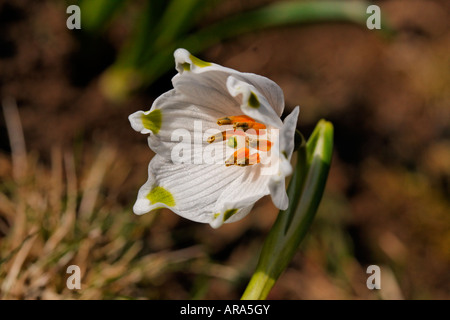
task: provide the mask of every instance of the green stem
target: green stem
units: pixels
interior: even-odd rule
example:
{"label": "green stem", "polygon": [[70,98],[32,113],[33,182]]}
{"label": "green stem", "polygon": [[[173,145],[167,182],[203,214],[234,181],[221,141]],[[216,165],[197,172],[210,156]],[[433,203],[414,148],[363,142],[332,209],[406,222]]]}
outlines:
{"label": "green stem", "polygon": [[300,243],[306,234],[313,220],[323,194],[331,161],[333,141],[333,125],[329,122],[321,120],[317,125],[306,145],[302,144],[297,153],[297,164],[287,191],[290,203],[288,209],[280,212],[274,224],[265,241],[256,270],[251,279],[242,297],[247,300],[265,299],[278,278],[289,264],[297,250]]}

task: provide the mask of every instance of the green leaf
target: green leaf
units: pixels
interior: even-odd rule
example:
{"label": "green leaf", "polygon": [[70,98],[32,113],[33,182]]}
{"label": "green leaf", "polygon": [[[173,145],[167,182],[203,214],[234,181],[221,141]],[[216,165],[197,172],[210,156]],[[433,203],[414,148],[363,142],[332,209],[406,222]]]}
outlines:
{"label": "green leaf", "polygon": [[197,19],[203,12],[207,6],[206,0],[172,0],[164,14],[160,20],[157,29],[157,37],[154,44],[151,44],[155,47],[153,51],[156,51],[168,44],[170,44],[177,38],[187,33]]}
{"label": "green leaf", "polygon": [[86,31],[95,33],[101,31],[105,28],[106,25],[114,16],[124,4],[126,2],[123,0],[81,0],[79,3],[81,13],[81,17],[82,29],[86,30]]}
{"label": "green leaf", "polygon": [[[365,25],[367,17],[366,10],[369,3],[364,1],[296,1],[276,2],[267,6],[233,16],[219,21],[209,26],[204,27],[193,33],[186,33],[200,15],[210,9],[211,5],[205,6],[208,1],[200,0],[172,0],[154,28],[138,28],[142,31],[136,42],[132,41],[124,50],[129,51],[126,55],[121,53],[120,57],[132,55],[133,59],[119,59],[119,61],[110,68],[115,70],[123,64],[119,62],[127,60],[131,62],[125,66],[137,75],[132,76],[139,81],[133,83],[129,90],[149,85],[173,67],[173,52],[178,48],[187,48],[192,54],[196,54],[223,40],[253,31],[287,25],[316,23],[334,21],[355,23]],[[118,80],[125,82],[118,87],[127,87],[129,80],[125,77]],[[383,23],[383,29],[387,29],[387,23]],[[114,74],[109,69],[106,73]]]}
{"label": "green leaf", "polygon": [[191,53],[195,54],[223,40],[246,33],[262,29],[280,26],[298,24],[313,23],[334,21],[355,23],[364,25],[367,17],[366,11],[368,3],[364,1],[305,1],[301,2],[293,1],[287,2],[278,2],[249,12],[245,12],[218,22],[167,46],[166,48],[158,53],[154,60],[149,60],[143,69],[145,82],[149,84],[169,69],[173,64],[172,52],[179,47],[188,49]]}
{"label": "green leaf", "polygon": [[153,50],[155,39],[157,35],[158,27],[160,20],[160,15],[165,12],[167,4],[161,1],[149,1],[145,2],[135,20],[132,32],[127,43],[123,45],[123,46],[115,63],[110,69],[120,70],[121,68],[126,69],[131,69],[143,64],[145,53],[150,50]]}
{"label": "green leaf", "polygon": [[278,278],[288,265],[296,252],[300,243],[305,236],[313,220],[321,200],[325,187],[331,161],[333,145],[333,127],[331,123],[324,120],[320,120],[307,143],[302,145],[297,152],[297,164],[287,191],[290,203],[288,209],[280,212],[264,243],[257,267],[241,299],[265,299]]}

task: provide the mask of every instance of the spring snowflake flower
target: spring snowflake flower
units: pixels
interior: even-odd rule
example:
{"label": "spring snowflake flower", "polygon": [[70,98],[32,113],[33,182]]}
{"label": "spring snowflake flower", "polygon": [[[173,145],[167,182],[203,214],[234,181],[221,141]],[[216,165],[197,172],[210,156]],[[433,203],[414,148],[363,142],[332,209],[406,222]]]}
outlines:
{"label": "spring snowflake flower", "polygon": [[290,161],[294,147],[294,137],[299,111],[298,106],[282,122],[280,118],[284,108],[284,96],[279,86],[267,78],[254,74],[244,73],[196,58],[183,48],[174,52],[177,73],[172,80],[174,88],[157,98],[148,112],[138,111],[128,116],[133,129],[144,134],[149,134],[148,145],[156,153],[149,165],[147,182],[140,189],[133,210],[136,214],[142,214],[158,208],[168,208],[180,216],[197,222],[208,223],[214,228],[241,219],[249,213],[257,200],[270,194],[275,206],[283,210],[287,209],[289,203],[285,188],[285,177],[292,173]]}

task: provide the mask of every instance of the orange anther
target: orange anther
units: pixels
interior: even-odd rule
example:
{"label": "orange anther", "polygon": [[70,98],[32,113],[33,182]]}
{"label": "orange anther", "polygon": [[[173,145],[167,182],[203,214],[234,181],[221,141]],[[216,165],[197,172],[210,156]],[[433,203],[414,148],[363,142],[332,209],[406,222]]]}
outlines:
{"label": "orange anther", "polygon": [[208,143],[210,143],[222,141],[227,140],[232,137],[235,136],[244,136],[246,135],[244,131],[239,129],[228,129],[230,130],[223,131],[214,135],[210,136],[207,140]]}
{"label": "orange anther", "polygon": [[[209,137],[207,140],[209,143],[221,141],[227,141],[227,146],[235,149],[236,151],[224,162],[227,167],[233,165],[246,166],[260,163],[260,156],[259,151],[266,152],[270,150],[272,146],[272,142],[265,139],[258,139],[254,136],[262,136],[267,134],[265,125],[257,122],[252,118],[246,115],[239,115],[237,116],[230,116],[221,118],[217,120],[217,125],[233,125],[233,130],[228,130],[221,132]],[[236,136],[245,136],[245,145],[242,139],[236,139]],[[253,149],[254,153],[250,154],[250,149]],[[242,146],[243,143],[245,147]]]}
{"label": "orange anther", "polygon": [[251,139],[250,141],[249,139],[249,146],[252,148],[254,148],[260,151],[268,152],[271,148],[272,146],[272,142],[268,140]]}
{"label": "orange anther", "polygon": [[217,124],[220,125],[227,125],[234,124],[238,122],[247,122],[251,123],[252,121],[254,124],[255,120],[245,115],[237,115],[239,116],[234,116],[224,117],[217,120]]}
{"label": "orange anther", "polygon": [[217,120],[217,124],[220,125],[233,125],[234,130],[235,129],[241,129],[245,131],[249,129],[254,129],[257,135],[258,133],[259,135],[259,130],[266,129],[265,125],[257,122],[252,118],[246,115],[239,115],[237,116],[230,116],[221,118]]}
{"label": "orange anther", "polygon": [[253,129],[256,131],[258,131],[262,129],[266,129],[266,126],[263,124],[255,122],[237,122],[232,126],[235,128],[242,128],[244,131],[249,129]]}
{"label": "orange anther", "polygon": [[250,154],[250,150],[247,148],[243,147],[234,152],[233,155],[228,158],[225,162],[226,166],[235,165],[243,166],[252,165],[260,162],[260,157],[258,153],[256,153]]}

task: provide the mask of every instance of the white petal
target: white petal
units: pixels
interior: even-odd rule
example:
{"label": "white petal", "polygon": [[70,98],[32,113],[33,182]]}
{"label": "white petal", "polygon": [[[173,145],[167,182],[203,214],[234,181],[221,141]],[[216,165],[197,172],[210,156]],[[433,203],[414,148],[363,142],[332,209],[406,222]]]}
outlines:
{"label": "white petal", "polygon": [[241,109],[245,114],[262,123],[278,128],[282,128],[282,123],[279,117],[263,95],[252,85],[246,82],[239,80],[233,76],[229,76],[227,80],[227,87],[231,95],[235,97],[241,95],[240,102],[241,100]]}
{"label": "white petal", "polygon": [[[203,61],[190,54],[186,49],[177,49],[174,54],[175,58],[176,68],[179,73],[172,80],[175,88],[180,79],[188,75],[199,75],[205,79],[201,80],[205,86],[213,89],[220,87],[226,88],[226,80],[231,74],[237,79],[248,83],[256,88],[265,98],[278,116],[282,115],[284,108],[284,96],[280,87],[273,81],[265,77],[250,73],[244,73],[212,63]],[[180,89],[180,90],[188,93],[192,91],[189,90],[185,90]]]}
{"label": "white petal", "polygon": [[234,208],[231,204],[229,209],[222,209],[224,210],[214,215],[214,219],[210,222],[210,226],[215,229],[216,229],[223,225],[223,223],[229,223],[238,221],[245,217],[245,216],[249,214],[253,207],[253,202],[252,204],[246,207],[238,209]]}
{"label": "white petal", "polygon": [[281,210],[285,210],[288,208],[289,202],[285,187],[285,180],[283,179],[277,182],[271,182],[269,185],[270,192],[272,201],[277,208]]}
{"label": "white petal", "polygon": [[226,86],[226,78],[229,75],[223,72],[210,71],[199,74],[188,72],[179,77],[174,77],[172,80],[175,90],[182,100],[189,104],[197,105],[207,112],[213,113],[219,118],[230,115],[237,115],[241,113],[239,101],[230,95]]}
{"label": "white petal", "polygon": [[275,173],[271,176],[271,180],[269,184],[269,187],[272,200],[275,206],[281,210],[286,210],[289,204],[289,200],[285,188],[285,178],[291,174],[293,170],[290,161],[293,152],[295,141],[295,133],[299,112],[299,108],[298,106],[285,118],[282,129],[281,127],[278,143],[273,147],[274,156],[274,160],[272,164]]}
{"label": "white petal", "polygon": [[133,129],[142,133],[150,133],[148,140],[149,145],[152,150],[169,160],[175,161],[173,152],[179,152],[173,148],[183,149],[182,158],[188,162],[198,164],[203,163],[204,149],[213,147],[225,155],[217,158],[223,161],[226,156],[223,144],[216,143],[211,147],[207,142],[207,137],[225,129],[217,126],[217,120],[222,114],[203,107],[191,104],[180,95],[174,89],[157,98],[148,112],[138,111],[129,116],[130,123]]}
{"label": "white petal", "polygon": [[175,67],[179,74],[183,74],[185,72],[192,72],[199,73],[210,70],[208,68],[215,66],[215,64],[208,62],[202,60],[194,56],[188,51],[182,48],[175,50],[174,54],[175,62]]}
{"label": "white petal", "polygon": [[285,154],[287,159],[290,160],[292,155],[295,144],[295,133],[300,109],[298,105],[285,119],[283,125],[282,129],[280,131],[280,145],[281,153]]}
{"label": "white petal", "polygon": [[[217,218],[222,212],[218,210],[223,208],[236,209],[230,221],[234,221],[248,214],[253,204],[260,197],[255,197],[252,193],[255,189],[247,189],[249,183],[245,183],[249,166],[245,167],[218,165],[197,165],[173,164],[156,154],[149,166],[149,178],[139,191],[138,198],[133,208],[135,214],[142,214],[158,208],[165,207],[185,218],[198,222],[209,223],[213,226],[218,227]],[[247,202],[243,196],[236,201],[229,197],[237,193],[253,197],[255,201]],[[239,187],[239,182],[243,182]]]}
{"label": "white petal", "polygon": [[276,114],[280,117],[282,115],[285,105],[283,92],[279,86],[273,81],[265,77],[258,75],[250,73],[241,73],[232,75],[235,77],[254,86],[267,100],[269,104],[274,110]]}
{"label": "white petal", "polygon": [[143,121],[143,117],[145,113],[142,111],[137,111],[129,116],[128,118],[133,129],[138,132],[145,134],[149,133],[152,131],[144,127]]}
{"label": "white petal", "polygon": [[[245,167],[245,173],[230,183],[218,199],[214,211],[220,213],[211,224],[214,227],[219,227],[223,222],[227,223],[237,221],[243,218],[250,210],[254,203],[266,195],[270,193],[268,185],[270,180],[270,176],[261,174],[261,164],[256,164],[251,166]],[[237,211],[240,208],[248,208],[245,210]]]}

